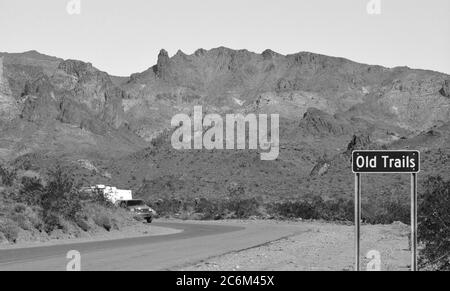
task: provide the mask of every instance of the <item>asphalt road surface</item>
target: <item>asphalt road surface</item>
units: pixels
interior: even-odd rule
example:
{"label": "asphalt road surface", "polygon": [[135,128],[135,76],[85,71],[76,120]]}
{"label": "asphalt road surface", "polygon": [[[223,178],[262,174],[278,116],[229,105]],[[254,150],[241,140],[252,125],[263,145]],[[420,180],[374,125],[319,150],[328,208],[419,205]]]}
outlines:
{"label": "asphalt road surface", "polygon": [[81,253],[81,270],[173,270],[216,256],[253,247],[288,236],[301,233],[303,231],[301,226],[293,224],[250,223],[246,224],[220,223],[177,223],[155,222],[154,225],[184,230],[175,234],[93,242],[15,249],[0,250],[0,270],[49,270],[64,271],[69,261],[66,257],[69,251],[75,250]]}

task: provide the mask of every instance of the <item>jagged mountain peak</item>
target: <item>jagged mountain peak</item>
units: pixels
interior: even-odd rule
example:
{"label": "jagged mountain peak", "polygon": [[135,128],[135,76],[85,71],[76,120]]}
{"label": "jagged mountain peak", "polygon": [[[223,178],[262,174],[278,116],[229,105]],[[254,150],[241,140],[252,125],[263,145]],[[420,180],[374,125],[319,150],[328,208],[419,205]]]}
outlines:
{"label": "jagged mountain peak", "polygon": [[[6,71],[4,75],[16,99],[30,94],[38,96],[36,100],[31,98],[27,105],[29,120],[35,120],[34,116],[56,116],[61,121],[102,133],[110,126],[115,129],[125,126],[148,141],[170,126],[170,118],[179,111],[188,112],[195,105],[202,105],[208,110],[220,113],[233,112],[248,112],[277,113],[282,117],[295,123],[296,127],[313,135],[324,135],[335,136],[351,134],[354,128],[352,122],[356,120],[362,128],[402,129],[410,132],[423,131],[441,121],[446,122],[450,120],[449,99],[450,76],[435,72],[398,67],[393,69],[357,63],[347,59],[306,52],[284,55],[268,49],[258,54],[245,49],[232,49],[224,46],[210,49],[199,49],[189,55],[179,50],[171,57],[166,49],[159,51],[157,63],[142,73],[133,74],[130,78],[115,78],[97,69],[90,63],[72,59],[64,60],[43,55],[33,50],[20,54],[3,54]],[[57,114],[46,114],[48,105],[55,103]],[[81,122],[88,117],[92,126],[85,126],[86,122]],[[97,120],[104,125],[99,131]],[[304,114],[303,120],[297,120]]]}
{"label": "jagged mountain peak", "polygon": [[[167,109],[165,115],[170,115],[180,110],[188,110],[195,104],[201,104],[215,111],[239,110],[278,113],[286,118],[294,118],[307,112],[308,108],[313,107],[332,115],[338,113],[356,120],[363,120],[367,123],[383,123],[387,120],[394,126],[413,131],[426,129],[440,120],[450,120],[447,94],[449,90],[444,80],[450,80],[450,76],[436,72],[399,67],[391,69],[376,65],[361,64],[341,57],[333,57],[305,51],[293,54],[283,55],[266,48],[261,54],[242,49],[237,50],[221,46],[207,50],[201,48],[189,55],[179,51],[171,57],[165,49],[160,51],[157,64],[144,72],[132,75],[123,88],[130,100],[127,110],[130,117],[139,116],[138,123],[142,123],[143,116],[152,116],[161,114],[153,109],[162,106]],[[330,118],[313,114],[310,123],[328,122]],[[337,128],[325,126],[333,132],[343,132],[338,124]],[[149,132],[140,128],[141,132]]]}
{"label": "jagged mountain peak", "polygon": [[63,71],[68,74],[71,75],[79,77],[83,74],[87,72],[91,72],[96,71],[98,70],[94,68],[92,64],[77,60],[68,59],[63,61],[59,64],[58,69]]}

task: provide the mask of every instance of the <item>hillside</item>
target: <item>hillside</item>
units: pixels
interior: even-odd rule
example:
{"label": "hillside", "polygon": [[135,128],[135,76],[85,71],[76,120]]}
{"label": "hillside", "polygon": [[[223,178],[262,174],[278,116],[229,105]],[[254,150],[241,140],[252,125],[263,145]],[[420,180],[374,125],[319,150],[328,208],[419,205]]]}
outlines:
{"label": "hillside", "polygon": [[167,52],[162,50],[159,55],[157,64],[144,72],[132,75],[128,83],[123,86],[128,98],[125,103],[125,113],[132,127],[144,137],[151,137],[155,129],[160,129],[161,120],[173,115],[173,111],[185,110],[190,111],[193,104],[202,104],[212,111],[224,112],[228,111],[275,112],[288,119],[295,120],[302,116],[308,108],[313,107],[330,114],[343,114],[349,119],[364,121],[382,126],[396,127],[417,133],[433,126],[437,121],[449,121],[449,113],[447,88],[449,76],[435,72],[411,69],[404,67],[390,69],[378,66],[373,66],[356,63],[349,60],[305,52],[284,56],[268,50],[259,55],[242,49],[237,51],[221,47],[207,51],[200,49],[192,55],[187,55],[180,51],[170,58]]}
{"label": "hillside", "polygon": [[[285,56],[269,50],[259,54],[243,50],[233,50],[221,47],[209,50],[200,49],[190,56],[180,51],[173,56],[162,50],[155,65],[143,72],[126,77],[111,76],[88,63],[46,56],[33,51],[20,54],[0,53],[0,159],[18,168],[42,171],[61,160],[88,185],[101,183],[134,189],[140,197],[148,199],[167,197],[221,197],[226,195],[227,187],[234,182],[242,185],[248,195],[268,200],[291,199],[301,197],[321,196],[326,199],[353,199],[353,176],[350,170],[349,151],[354,148],[421,149],[423,168],[420,178],[431,173],[449,177],[450,95],[450,76],[436,72],[410,69],[406,67],[390,68],[361,64],[345,59],[304,52]],[[261,161],[257,151],[175,151],[170,144],[170,121],[173,115],[180,112],[191,113],[194,105],[202,105],[205,112],[278,113],[280,117],[280,155],[276,161]],[[367,176],[364,186],[365,199],[400,199],[407,203],[409,181],[407,176]]]}
{"label": "hillside", "polygon": [[86,154],[101,154],[109,157],[132,152],[146,146],[144,142],[127,128],[123,119],[122,90],[113,84],[108,74],[97,70],[90,64],[72,60],[63,60],[45,56],[35,52],[29,52],[22,54],[2,54],[0,61],[0,110],[3,114],[0,119],[0,160],[10,160],[27,153],[45,152],[55,156],[69,154],[73,154],[82,156]]}

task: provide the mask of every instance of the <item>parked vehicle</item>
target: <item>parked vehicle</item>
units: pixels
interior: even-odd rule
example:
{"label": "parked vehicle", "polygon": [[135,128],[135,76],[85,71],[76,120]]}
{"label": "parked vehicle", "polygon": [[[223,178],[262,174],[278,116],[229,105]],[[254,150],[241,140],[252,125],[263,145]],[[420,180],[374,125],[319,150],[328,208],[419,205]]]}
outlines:
{"label": "parked vehicle", "polygon": [[97,188],[102,190],[105,197],[109,200],[114,204],[118,201],[121,200],[132,200],[132,191],[130,190],[124,190],[118,189],[115,187],[99,185],[98,184]]}
{"label": "parked vehicle", "polygon": [[95,186],[85,187],[81,189],[81,192],[87,197],[91,197],[95,195],[100,192],[104,197],[112,203],[117,205],[117,201],[128,200],[132,200],[132,191],[130,190],[126,190],[118,189],[115,187],[103,185],[97,185]]}
{"label": "parked vehicle", "polygon": [[126,200],[122,201],[118,201],[116,204],[118,207],[126,209],[129,211],[133,212],[134,217],[137,219],[141,220],[145,220],[149,223],[151,223],[153,219],[157,214],[155,210],[154,210],[148,206],[147,206],[143,200]]}

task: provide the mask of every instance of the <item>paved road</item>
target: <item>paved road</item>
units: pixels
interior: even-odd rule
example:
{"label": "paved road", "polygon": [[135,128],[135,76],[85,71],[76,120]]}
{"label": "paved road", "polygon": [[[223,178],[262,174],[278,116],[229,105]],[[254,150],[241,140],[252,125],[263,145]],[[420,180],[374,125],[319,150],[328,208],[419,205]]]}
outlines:
{"label": "paved road", "polygon": [[179,233],[161,236],[154,236],[105,241],[70,244],[19,249],[0,250],[0,270],[65,270],[69,260],[65,258],[69,250],[78,250],[81,254],[81,270],[173,270],[215,256],[260,245],[281,238],[302,232],[302,228],[298,225],[292,224],[279,224],[251,223],[247,224],[193,223],[171,223],[155,222],[154,225],[184,230]]}

